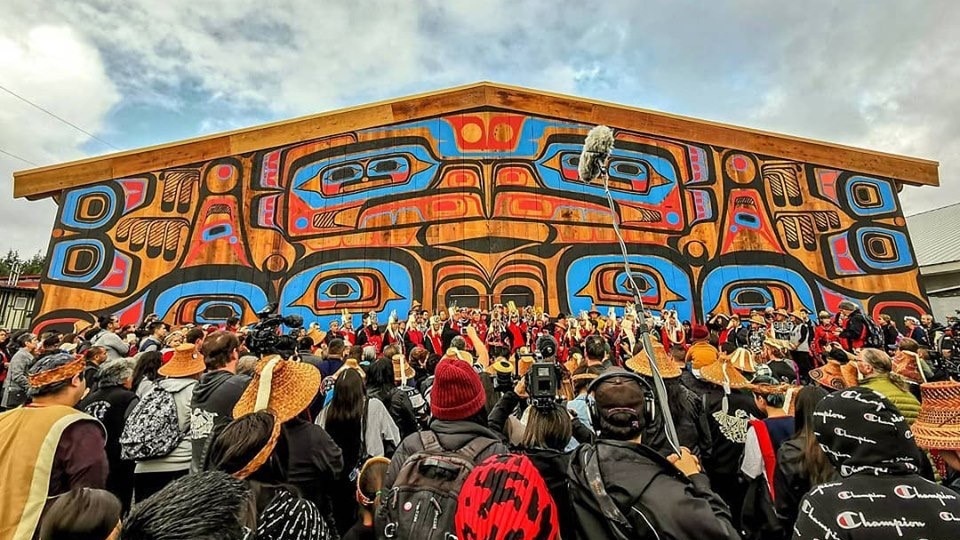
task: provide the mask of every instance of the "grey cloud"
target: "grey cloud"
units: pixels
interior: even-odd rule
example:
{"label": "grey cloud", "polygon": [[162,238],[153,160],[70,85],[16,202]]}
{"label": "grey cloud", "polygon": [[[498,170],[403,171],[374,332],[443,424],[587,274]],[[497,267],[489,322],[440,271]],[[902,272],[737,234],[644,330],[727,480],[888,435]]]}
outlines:
{"label": "grey cloud", "polygon": [[[253,116],[276,119],[484,79],[570,93],[808,137],[941,160],[941,189],[906,189],[901,198],[908,213],[953,202],[960,196],[960,124],[955,120],[960,100],[960,41],[954,37],[960,25],[960,5],[950,1],[805,2],[765,1],[698,2],[683,0],[650,6],[627,0],[593,3],[568,1],[532,2],[454,0],[326,2],[294,1],[265,4],[251,0],[190,0],[109,2],[105,0],[82,0],[66,3],[24,1],[0,9],[13,23],[6,28],[28,28],[44,22],[67,25],[100,51],[111,83],[125,99],[170,108],[184,107],[185,100],[207,100],[236,113],[207,118],[198,129],[231,127]],[[74,100],[81,105],[92,96],[76,95]]]}

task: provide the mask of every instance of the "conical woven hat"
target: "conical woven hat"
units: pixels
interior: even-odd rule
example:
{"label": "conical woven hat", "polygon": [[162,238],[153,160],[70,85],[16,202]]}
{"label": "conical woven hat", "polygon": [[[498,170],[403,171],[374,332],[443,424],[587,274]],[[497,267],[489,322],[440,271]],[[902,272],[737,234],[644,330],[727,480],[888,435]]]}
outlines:
{"label": "conical woven hat", "polygon": [[[680,377],[681,371],[677,363],[671,360],[661,344],[654,342],[653,345],[654,356],[659,372],[664,379],[668,379]],[[634,372],[648,377],[652,376],[652,370],[650,364],[649,358],[645,351],[641,351],[626,362],[626,367]]]}
{"label": "conical woven hat", "polygon": [[176,348],[170,361],[160,367],[158,371],[161,376],[174,378],[194,376],[203,373],[206,368],[203,356],[197,350],[195,345],[191,344],[184,344],[177,347]]}
{"label": "conical woven hat", "polygon": [[960,383],[953,381],[941,381],[921,385],[922,402],[918,416],[911,428],[918,446],[922,448],[934,450],[960,450]]}
{"label": "conical woven hat", "polygon": [[731,365],[728,358],[722,356],[717,361],[701,369],[700,374],[701,379],[720,386],[728,384],[730,389],[739,389],[748,387],[749,383],[742,373]]}
{"label": "conical woven hat", "polygon": [[273,410],[280,422],[285,422],[295,417],[308,407],[315,398],[321,382],[321,374],[316,368],[307,363],[289,360],[283,360],[278,356],[264,357],[257,365],[252,379],[235,406],[233,413],[234,419],[260,410]]}
{"label": "conical woven hat", "polygon": [[756,370],[756,366],[752,352],[750,350],[741,347],[736,349],[729,357],[731,365],[743,373],[754,373]]}

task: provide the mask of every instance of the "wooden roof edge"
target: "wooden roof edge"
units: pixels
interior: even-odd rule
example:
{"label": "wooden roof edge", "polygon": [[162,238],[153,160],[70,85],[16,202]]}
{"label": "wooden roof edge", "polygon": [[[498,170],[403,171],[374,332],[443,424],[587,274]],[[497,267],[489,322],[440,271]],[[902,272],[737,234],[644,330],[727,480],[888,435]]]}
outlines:
{"label": "wooden roof edge", "polygon": [[488,106],[586,123],[600,124],[703,144],[708,144],[892,178],[907,184],[939,186],[938,161],[898,155],[798,137],[596,100],[485,81],[475,83],[345,108],[199,137],[15,172],[14,177],[14,196],[36,199],[52,196],[63,189],[303,141],[361,129],[434,117],[464,109]]}

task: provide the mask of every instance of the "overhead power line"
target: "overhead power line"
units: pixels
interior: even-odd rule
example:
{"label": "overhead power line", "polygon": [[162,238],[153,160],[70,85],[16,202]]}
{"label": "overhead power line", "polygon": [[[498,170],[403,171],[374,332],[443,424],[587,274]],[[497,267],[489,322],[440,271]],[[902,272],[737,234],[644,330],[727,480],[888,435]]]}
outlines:
{"label": "overhead power line", "polygon": [[87,135],[93,139],[100,142],[105,145],[116,150],[120,150],[120,148],[65,119],[9,89],[1,85],[0,84],[0,89],[52,117],[62,122]]}
{"label": "overhead power line", "polygon": [[39,166],[39,164],[16,155],[6,151],[1,148],[0,149],[0,153],[1,153],[34,166]]}

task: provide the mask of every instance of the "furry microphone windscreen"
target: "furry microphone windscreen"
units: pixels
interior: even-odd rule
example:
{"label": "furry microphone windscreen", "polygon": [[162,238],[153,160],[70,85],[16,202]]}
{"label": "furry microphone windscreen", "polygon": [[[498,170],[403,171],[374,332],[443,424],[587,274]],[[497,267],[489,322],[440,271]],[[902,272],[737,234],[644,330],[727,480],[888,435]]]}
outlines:
{"label": "furry microphone windscreen", "polygon": [[599,125],[590,130],[586,138],[583,150],[580,157],[578,168],[579,175],[581,181],[589,182],[600,176],[603,163],[612,150],[614,145],[614,132],[608,127],[603,125]]}

